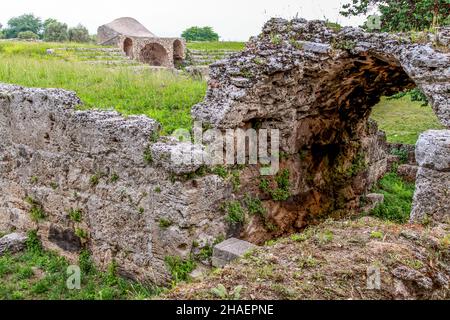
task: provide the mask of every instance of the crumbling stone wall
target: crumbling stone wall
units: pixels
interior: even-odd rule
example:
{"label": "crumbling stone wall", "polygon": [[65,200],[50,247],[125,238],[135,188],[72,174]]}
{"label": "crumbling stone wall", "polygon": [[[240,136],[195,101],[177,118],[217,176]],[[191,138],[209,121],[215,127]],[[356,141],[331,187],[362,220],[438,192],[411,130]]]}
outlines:
{"label": "crumbling stone wall", "polygon": [[[132,116],[125,119],[116,112],[75,111],[80,102],[75,93],[62,90],[48,89],[30,89],[0,84],[0,231],[37,229],[46,247],[57,250],[75,261],[81,248],[89,249],[98,266],[105,267],[114,260],[123,274],[163,284],[169,277],[164,261],[165,257],[175,255],[187,258],[196,242],[199,246],[210,244],[220,235],[225,235],[226,227],[223,215],[219,209],[220,204],[231,195],[231,186],[218,177],[213,175],[191,179],[182,179],[175,175],[190,171],[192,167],[172,167],[166,155],[178,144],[169,141],[153,143],[160,126],[157,122],[143,116]],[[73,217],[73,212],[82,214],[80,219]]]}
{"label": "crumbling stone wall", "polygon": [[[414,43],[405,36],[382,33],[366,33],[362,30],[347,27],[337,31],[330,28],[322,21],[272,19],[265,25],[261,34],[250,41],[243,52],[211,65],[209,86],[205,101],[194,107],[191,113],[195,119],[220,129],[242,127],[277,128],[281,130],[281,147],[285,159],[281,167],[290,171],[290,198],[285,202],[273,201],[267,193],[258,189],[258,178],[250,173],[244,189],[263,199],[269,208],[269,219],[273,236],[300,229],[318,217],[328,216],[337,212],[352,212],[358,205],[361,195],[370,188],[377,177],[367,172],[372,170],[370,148],[373,135],[368,134],[367,123],[373,106],[379,102],[381,96],[391,94],[417,86],[425,93],[439,119],[445,126],[450,127],[450,56],[446,48],[442,51],[431,44]],[[248,224],[241,235],[253,241],[264,240],[264,227],[261,222]],[[273,178],[270,182],[270,188],[277,188]],[[450,158],[450,154],[445,153],[445,159]]]}
{"label": "crumbling stone wall", "polygon": [[[346,28],[336,32],[319,21],[273,19],[266,24],[261,35],[251,40],[246,50],[211,66],[211,76],[205,101],[192,109],[193,118],[203,122],[204,126],[221,129],[272,128],[281,130],[280,173],[275,177],[261,177],[259,164],[237,169],[231,178],[222,178],[207,171],[195,175],[202,167],[199,163],[173,163],[170,156],[188,147],[195,153],[204,154],[204,147],[168,138],[157,138],[158,123],[145,117],[124,118],[115,112],[76,111],[79,100],[74,93],[61,90],[28,89],[0,84],[0,229],[38,229],[46,247],[55,248],[74,258],[82,246],[90,249],[99,265],[104,266],[114,259],[123,273],[162,283],[168,276],[163,259],[169,255],[188,256],[198,244],[211,244],[214,239],[226,233],[260,243],[273,237],[300,230],[308,224],[330,216],[346,215],[359,210],[363,196],[388,167],[385,137],[369,119],[371,109],[383,95],[418,86],[427,96],[441,122],[450,128],[450,56],[427,44],[418,44],[400,36],[384,34],[370,34],[358,29]],[[424,211],[440,220],[448,215],[447,176],[449,155],[447,130],[421,136],[416,157],[420,166],[417,186],[413,216],[422,217]],[[258,216],[247,214],[243,224],[228,224],[221,206],[232,201],[240,201],[244,207],[247,198],[262,200]],[[154,39],[133,38],[133,57]],[[437,193],[429,192],[434,185],[443,187]],[[81,212],[82,219],[73,219],[76,211]]]}

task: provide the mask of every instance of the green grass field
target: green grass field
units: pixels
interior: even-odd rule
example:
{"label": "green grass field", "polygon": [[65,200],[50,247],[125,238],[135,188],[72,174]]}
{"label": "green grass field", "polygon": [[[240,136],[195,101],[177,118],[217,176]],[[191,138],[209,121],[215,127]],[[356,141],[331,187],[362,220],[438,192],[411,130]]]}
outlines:
{"label": "green grass field", "polygon": [[0,47],[0,81],[31,87],[60,88],[76,91],[84,104],[81,109],[114,109],[125,115],[144,114],[159,121],[164,127],[164,133],[169,133],[178,128],[189,128],[191,124],[190,110],[193,105],[203,100],[206,90],[206,85],[204,81],[196,80],[163,71],[157,72],[136,72],[131,69],[124,67],[109,68],[105,66],[90,65],[81,62],[65,61],[45,53],[47,47],[54,46],[42,44],[2,43]]}
{"label": "green grass field", "polygon": [[[0,42],[0,81],[33,87],[60,88],[76,91],[84,104],[81,109],[114,109],[125,115],[144,114],[159,121],[164,127],[163,135],[169,133],[178,128],[189,128],[191,124],[190,110],[193,105],[203,100],[206,90],[206,82],[166,72],[137,72],[125,67],[109,67],[98,65],[91,65],[81,62],[87,57],[77,55],[76,49],[81,47],[98,48],[94,45],[49,43],[9,42]],[[409,96],[396,100],[382,99],[381,103],[374,108],[372,116],[379,124],[380,129],[385,130],[389,141],[415,144],[420,133],[429,129],[442,128],[430,107],[422,107],[420,103],[410,101]],[[188,42],[188,48],[202,50],[242,50],[245,43],[236,42]],[[45,49],[67,47],[73,51],[66,57],[48,55]]]}
{"label": "green grass field", "polygon": [[421,102],[415,102],[411,101],[409,96],[406,96],[397,100],[382,98],[381,102],[373,109],[372,118],[378,122],[379,128],[387,133],[388,142],[412,144],[416,143],[420,133],[430,129],[439,129],[443,128],[430,106],[422,106]]}
{"label": "green grass field", "polygon": [[188,42],[187,44],[187,48],[193,50],[215,51],[217,50],[238,51],[242,51],[245,47],[245,43],[243,42]]}

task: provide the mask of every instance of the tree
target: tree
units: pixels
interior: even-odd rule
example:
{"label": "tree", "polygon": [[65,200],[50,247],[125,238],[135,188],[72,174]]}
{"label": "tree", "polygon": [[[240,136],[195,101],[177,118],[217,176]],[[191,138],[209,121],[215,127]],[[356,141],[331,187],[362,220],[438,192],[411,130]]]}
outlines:
{"label": "tree", "polygon": [[413,30],[418,31],[434,28],[441,25],[446,25],[450,22],[448,18],[450,14],[450,4],[449,0],[411,0],[407,1],[403,0],[350,0],[352,1],[342,6],[341,14],[345,16],[356,16],[366,14],[373,8],[377,8],[381,15],[381,31],[409,31]]}
{"label": "tree", "polygon": [[3,26],[0,22],[0,39],[4,39],[5,35],[3,29],[2,31]]}
{"label": "tree", "polygon": [[85,43],[90,42],[91,39],[87,28],[80,24],[76,27],[72,28],[69,29],[69,40],[72,42],[76,42]]}
{"label": "tree", "polygon": [[68,28],[67,24],[61,23],[53,19],[49,19],[44,22],[44,37],[43,37],[45,41],[56,42],[62,42],[67,41],[69,37],[68,32]]}
{"label": "tree", "polygon": [[182,33],[182,37],[187,41],[218,41],[219,39],[219,35],[215,32],[214,32],[212,27],[199,27],[195,26],[186,30]]}
{"label": "tree", "polygon": [[39,39],[39,36],[33,32],[31,31],[22,31],[24,32],[20,32],[17,36],[17,38],[24,40],[35,40]]}
{"label": "tree", "polygon": [[25,14],[18,17],[11,18],[8,22],[8,28],[5,30],[7,38],[14,38],[18,37],[18,34],[22,32],[29,31],[37,35],[41,34],[42,27],[42,23],[40,18],[36,17],[32,14]]}

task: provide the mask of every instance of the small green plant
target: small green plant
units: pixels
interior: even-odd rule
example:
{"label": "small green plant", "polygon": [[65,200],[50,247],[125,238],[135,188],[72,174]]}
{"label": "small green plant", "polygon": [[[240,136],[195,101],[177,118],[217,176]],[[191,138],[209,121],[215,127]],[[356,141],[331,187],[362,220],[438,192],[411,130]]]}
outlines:
{"label": "small green plant", "polygon": [[92,260],[91,255],[89,251],[85,249],[84,249],[80,252],[79,257],[79,261],[78,259],[80,269],[83,273],[88,274],[92,272],[95,272],[95,269],[94,264]]}
{"label": "small green plant", "polygon": [[300,233],[302,234],[295,234],[291,235],[290,239],[293,241],[298,242],[302,242],[307,240],[308,238],[306,234],[304,233]]}
{"label": "small green plant", "polygon": [[370,237],[370,238],[374,239],[378,239],[382,240],[384,236],[384,234],[382,232],[378,231],[372,231]]}
{"label": "small green plant", "polygon": [[211,293],[217,297],[224,300],[239,300],[243,287],[242,285],[236,286],[233,290],[229,291],[226,289],[224,285],[220,284],[218,284],[218,286],[214,288],[211,289]]}
{"label": "small green plant", "polygon": [[100,181],[100,174],[97,173],[97,174],[92,175],[90,178],[90,183],[91,187],[94,187],[98,185]]}
{"label": "small green plant", "polygon": [[257,198],[253,198],[249,195],[247,194],[244,200],[244,202],[247,208],[249,214],[254,215],[266,216],[267,211],[264,207],[261,200]]}
{"label": "small green plant", "polygon": [[233,187],[233,191],[235,192],[239,191],[241,185],[240,176],[240,172],[238,170],[234,170],[232,173],[231,182]]}
{"label": "small green plant", "polygon": [[227,178],[229,173],[228,174],[228,170],[223,166],[218,166],[214,168],[212,172],[217,175],[223,179]]}
{"label": "small green plant", "polygon": [[37,230],[32,230],[27,233],[27,235],[26,246],[27,250],[33,253],[41,253],[43,249],[42,250],[42,245],[40,239],[38,235]]}
{"label": "small green plant", "polygon": [[138,213],[142,215],[143,214],[145,213],[145,208],[141,207],[139,207],[138,212]]}
{"label": "small green plant", "polygon": [[262,179],[261,180],[259,186],[260,190],[264,192],[265,193],[270,193],[270,183],[268,179],[264,178]]}
{"label": "small green plant", "polygon": [[322,233],[320,233],[316,235],[317,241],[318,239],[319,244],[326,244],[332,242],[334,238],[333,232],[329,230],[326,230]]}
{"label": "small green plant", "polygon": [[391,150],[391,154],[399,157],[400,163],[404,164],[408,162],[409,156],[407,151],[403,149],[399,149],[395,148]]}
{"label": "small green plant", "polygon": [[226,221],[232,224],[239,224],[244,222],[245,220],[245,214],[240,202],[236,201],[231,201],[224,204],[224,209],[227,214]]}
{"label": "small green plant", "polygon": [[173,225],[173,222],[172,221],[167,219],[161,218],[159,221],[159,227],[162,229],[167,229]]}
{"label": "small green plant", "polygon": [[117,173],[113,173],[110,178],[110,183],[117,183],[115,182],[119,181],[120,178],[118,174]]}
{"label": "small green plant", "polygon": [[156,187],[154,190],[154,192],[159,194],[159,193],[163,192],[162,191],[161,187]]}
{"label": "small green plant", "polygon": [[153,131],[151,135],[150,136],[150,140],[152,143],[156,143],[159,140],[160,136],[159,132],[157,131]]}
{"label": "small green plant", "polygon": [[405,182],[395,173],[387,173],[378,183],[377,188],[375,188],[374,192],[383,194],[385,198],[383,203],[379,204],[375,209],[370,212],[370,214],[378,218],[398,223],[405,223],[409,221],[410,214],[412,206],[412,202],[415,189],[415,185],[410,183]]}
{"label": "small green plant", "polygon": [[82,210],[80,209],[75,209],[71,208],[69,211],[69,218],[74,222],[80,223],[82,220]]}
{"label": "small green plant", "polygon": [[36,176],[32,176],[30,179],[30,183],[33,184],[37,184],[38,182],[38,177]]}
{"label": "small green plant", "polygon": [[276,45],[280,45],[281,44],[283,39],[282,38],[280,35],[275,34],[271,34],[270,39],[272,44]]}
{"label": "small green plant", "polygon": [[75,231],[75,235],[79,237],[79,238],[83,240],[87,240],[88,238],[88,234],[86,230],[80,228],[76,228]]}
{"label": "small green plant", "polygon": [[350,40],[339,40],[333,39],[332,44],[333,49],[342,50],[351,50],[355,48],[357,44],[356,41]]}
{"label": "small green plant", "polygon": [[440,241],[440,243],[441,247],[446,248],[450,248],[450,234],[447,234],[447,235],[443,237]]}
{"label": "small green plant", "polygon": [[290,190],[290,173],[288,169],[284,169],[275,177],[275,181],[277,185],[277,188],[271,189],[269,181],[265,178],[261,179],[259,187],[261,191],[265,192],[271,196],[273,200],[278,201],[285,201],[289,199],[291,195]]}
{"label": "small green plant", "polygon": [[145,163],[149,165],[153,163],[153,155],[150,146],[148,146],[144,151],[144,153],[143,158]]}
{"label": "small green plant", "polygon": [[308,257],[304,258],[301,259],[299,263],[299,268],[302,269],[312,268],[318,265],[319,263],[319,261],[310,255]]}
{"label": "small green plant", "polygon": [[58,183],[54,182],[52,182],[51,181],[50,186],[53,190],[57,190],[59,186]]}
{"label": "small green plant", "polygon": [[35,222],[38,222],[44,220],[47,216],[46,212],[44,210],[42,205],[36,200],[30,196],[27,196],[25,200],[31,207],[29,211],[31,219]]}
{"label": "small green plant", "polygon": [[172,276],[172,279],[175,284],[181,281],[187,281],[190,279],[189,274],[195,269],[196,265],[195,261],[191,258],[184,260],[177,256],[165,256],[165,262]]}

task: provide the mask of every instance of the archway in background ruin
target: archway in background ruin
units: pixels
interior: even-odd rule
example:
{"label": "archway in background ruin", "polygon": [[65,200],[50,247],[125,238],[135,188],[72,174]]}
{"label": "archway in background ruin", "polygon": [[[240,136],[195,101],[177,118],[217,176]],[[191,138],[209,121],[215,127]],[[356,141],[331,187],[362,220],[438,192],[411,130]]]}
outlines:
{"label": "archway in background ruin", "polygon": [[175,40],[173,44],[173,58],[175,67],[177,67],[181,66],[183,62],[183,58],[184,52],[183,46],[180,40]]}
{"label": "archway in background ruin", "polygon": [[145,45],[143,49],[141,51],[140,58],[141,62],[154,66],[167,66],[168,62],[168,54],[165,48],[161,45],[157,43],[151,43],[146,45]]}
{"label": "archway in background ruin", "polygon": [[128,38],[126,38],[123,44],[123,49],[127,57],[133,58],[133,43],[132,39]]}

